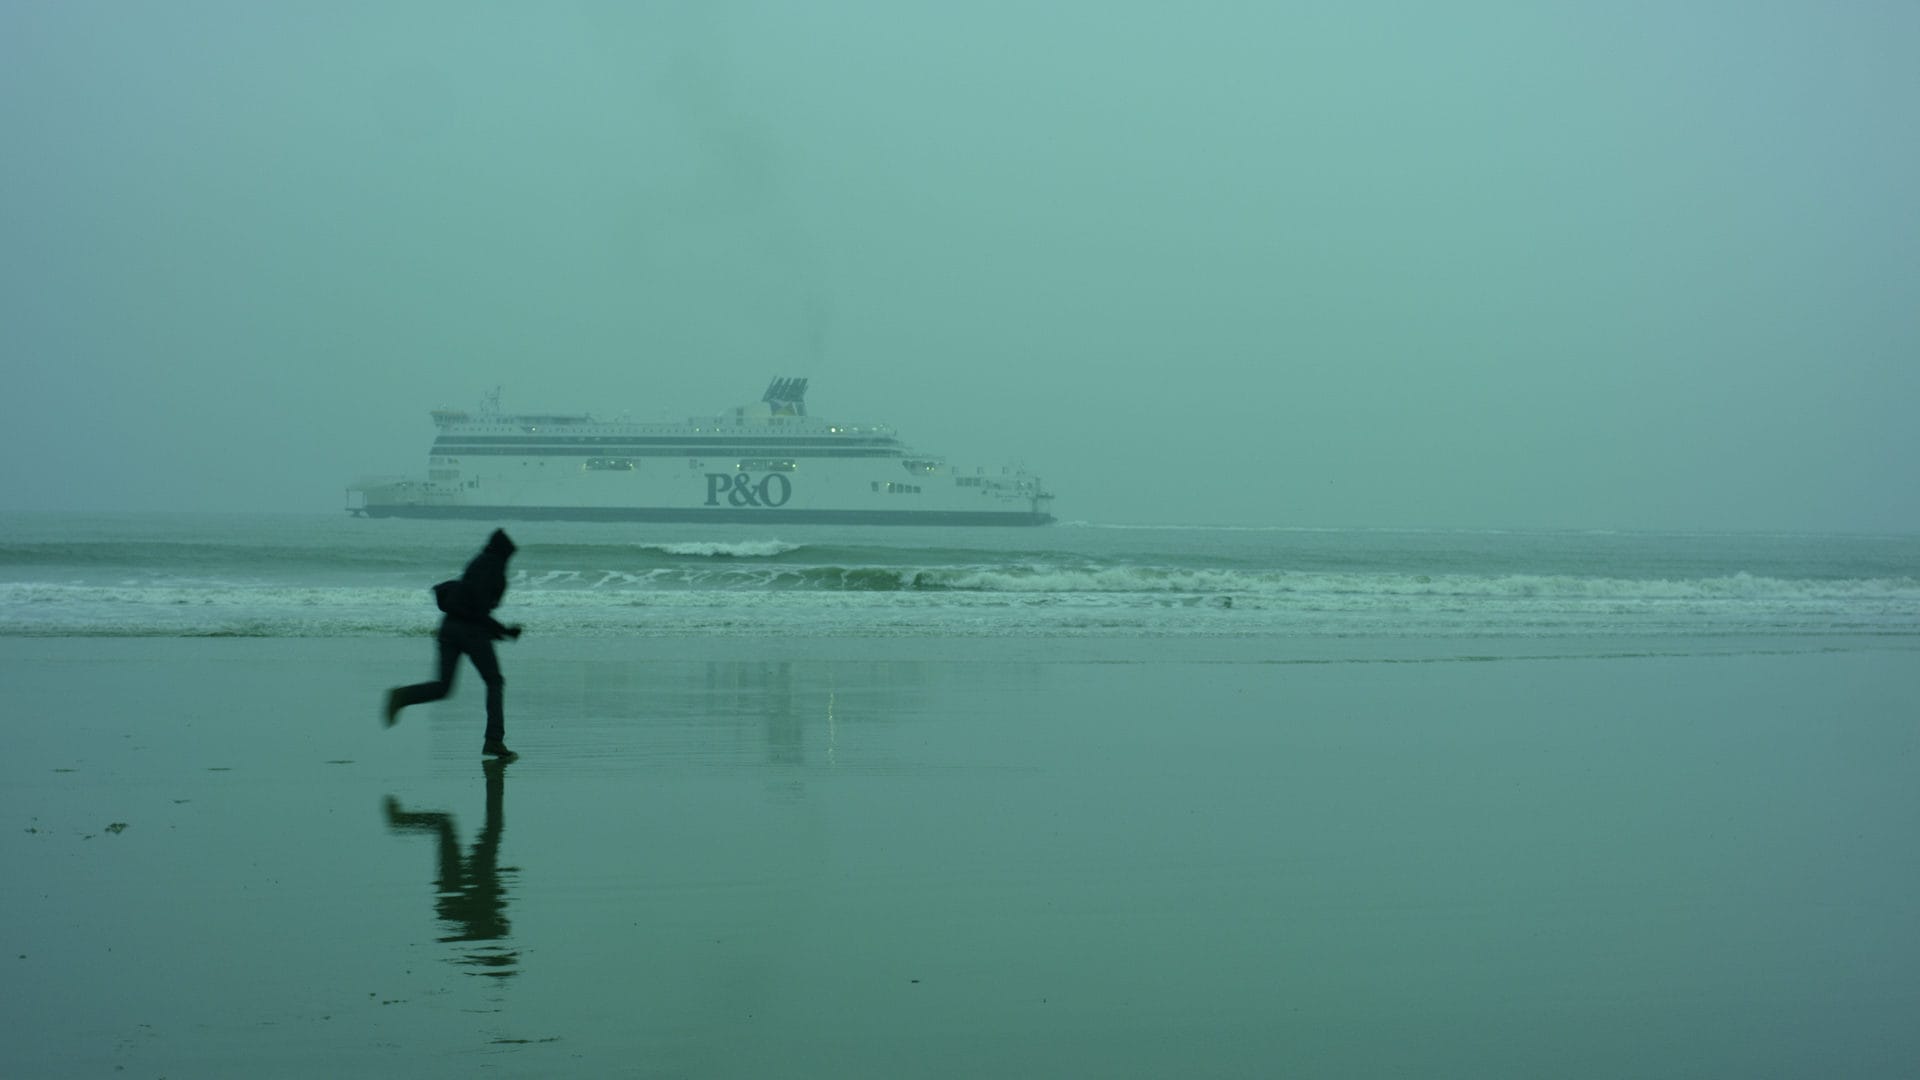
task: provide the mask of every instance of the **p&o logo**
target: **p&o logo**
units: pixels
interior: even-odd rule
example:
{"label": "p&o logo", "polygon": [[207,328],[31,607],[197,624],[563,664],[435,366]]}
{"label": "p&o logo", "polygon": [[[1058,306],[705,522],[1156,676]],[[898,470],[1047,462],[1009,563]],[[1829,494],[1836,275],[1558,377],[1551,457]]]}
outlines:
{"label": "p&o logo", "polygon": [[786,504],[792,493],[791,481],[784,474],[770,473],[755,481],[751,474],[706,473],[707,493],[706,506],[713,507],[721,505],[720,500],[724,497],[728,506],[739,508],[752,507],[778,508]]}

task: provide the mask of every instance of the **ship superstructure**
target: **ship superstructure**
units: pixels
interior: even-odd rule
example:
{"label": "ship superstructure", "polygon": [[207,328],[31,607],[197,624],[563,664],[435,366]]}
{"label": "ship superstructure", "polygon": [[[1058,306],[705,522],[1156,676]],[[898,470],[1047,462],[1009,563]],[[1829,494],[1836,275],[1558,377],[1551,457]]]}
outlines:
{"label": "ship superstructure", "polygon": [[775,378],[759,402],[682,423],[600,420],[584,414],[506,414],[499,411],[497,392],[478,413],[444,409],[431,412],[439,432],[429,451],[426,480],[396,479],[361,482],[348,490],[348,511],[372,517],[389,516],[772,523],[1037,525],[1053,521],[1042,481],[1019,466],[960,468],[904,445],[890,426],[833,424],[807,414],[805,378]]}

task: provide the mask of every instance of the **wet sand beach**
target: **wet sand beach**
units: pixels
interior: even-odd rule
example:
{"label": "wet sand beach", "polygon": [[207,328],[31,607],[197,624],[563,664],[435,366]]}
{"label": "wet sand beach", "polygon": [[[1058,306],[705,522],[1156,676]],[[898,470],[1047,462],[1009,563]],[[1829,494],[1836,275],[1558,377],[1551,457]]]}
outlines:
{"label": "wet sand beach", "polygon": [[481,686],[467,669],[452,700],[413,710],[390,732],[375,717],[381,691],[426,673],[430,639],[3,639],[0,662],[13,738],[1,769],[5,984],[0,1076],[1273,1076],[1908,1076],[1920,1062],[1920,797],[1912,649],[1869,641],[1564,644],[913,640],[528,639],[505,648],[509,739],[524,759],[492,770],[480,761]]}

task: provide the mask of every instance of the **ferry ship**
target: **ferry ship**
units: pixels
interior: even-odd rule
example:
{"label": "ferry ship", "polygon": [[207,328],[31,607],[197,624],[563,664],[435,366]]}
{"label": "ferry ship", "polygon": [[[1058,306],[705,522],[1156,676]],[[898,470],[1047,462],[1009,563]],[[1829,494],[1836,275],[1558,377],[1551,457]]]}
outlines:
{"label": "ferry ship", "polygon": [[1042,480],[1019,466],[961,468],[906,446],[890,426],[833,424],[807,415],[805,378],[775,377],[759,402],[682,423],[639,423],[580,415],[502,414],[497,391],[477,413],[443,409],[430,413],[439,432],[429,451],[427,479],[365,480],[348,489],[347,511],[366,517],[601,520],[683,522],[1037,526],[1054,521]]}

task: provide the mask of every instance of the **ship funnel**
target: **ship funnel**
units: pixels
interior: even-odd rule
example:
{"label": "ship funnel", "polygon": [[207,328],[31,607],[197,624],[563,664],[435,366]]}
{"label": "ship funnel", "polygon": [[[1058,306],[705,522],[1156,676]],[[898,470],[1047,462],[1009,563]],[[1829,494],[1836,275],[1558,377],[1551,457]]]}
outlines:
{"label": "ship funnel", "polygon": [[769,405],[773,415],[806,416],[804,397],[809,380],[804,377],[796,378],[774,377],[762,400]]}

